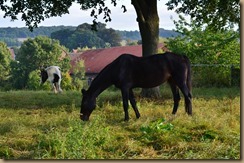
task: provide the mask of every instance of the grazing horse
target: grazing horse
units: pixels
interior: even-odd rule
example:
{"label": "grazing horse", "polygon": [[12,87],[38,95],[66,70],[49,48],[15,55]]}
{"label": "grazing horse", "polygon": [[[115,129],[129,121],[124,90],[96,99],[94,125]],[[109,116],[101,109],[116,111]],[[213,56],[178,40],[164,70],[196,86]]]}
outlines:
{"label": "grazing horse", "polygon": [[50,66],[45,69],[41,69],[41,84],[42,84],[47,80],[49,80],[51,84],[51,86],[52,86],[55,93],[59,92],[60,93],[62,92],[61,85],[60,87],[61,81],[61,74],[60,67],[56,66]]}
{"label": "grazing horse", "polygon": [[184,95],[185,101],[185,110],[188,115],[192,115],[191,90],[191,84],[190,63],[189,59],[185,56],[178,55],[170,52],[167,52],[163,54],[152,55],[147,57],[137,57],[130,54],[123,54],[116,59],[111,63],[106,66],[96,77],[92,82],[88,90],[82,89],[82,96],[80,115],[81,120],[85,121],[89,120],[89,116],[95,108],[96,104],[96,100],[97,96],[107,88],[112,85],[114,85],[121,90],[123,102],[123,106],[125,115],[124,121],[129,121],[128,108],[128,99],[131,104],[137,118],[141,117],[140,116],[133,93],[132,89],[137,87],[144,88],[150,88],[158,86],[164,82],[168,81],[172,91],[173,95],[174,104],[172,114],[176,114],[178,107],[180,99],[179,88]]}

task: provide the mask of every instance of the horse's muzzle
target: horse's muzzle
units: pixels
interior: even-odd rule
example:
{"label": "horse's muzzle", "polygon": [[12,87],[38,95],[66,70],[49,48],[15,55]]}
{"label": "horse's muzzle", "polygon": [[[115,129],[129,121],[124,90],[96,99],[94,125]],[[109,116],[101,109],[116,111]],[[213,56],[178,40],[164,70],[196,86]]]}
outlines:
{"label": "horse's muzzle", "polygon": [[88,121],[89,120],[89,116],[87,115],[80,114],[80,119],[84,121]]}

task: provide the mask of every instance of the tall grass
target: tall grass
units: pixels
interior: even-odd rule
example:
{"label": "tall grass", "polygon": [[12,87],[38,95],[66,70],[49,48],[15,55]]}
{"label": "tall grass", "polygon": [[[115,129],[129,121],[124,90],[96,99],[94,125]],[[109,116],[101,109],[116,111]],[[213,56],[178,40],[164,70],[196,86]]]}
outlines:
{"label": "tall grass", "polygon": [[81,92],[64,92],[58,95],[44,91],[20,91],[0,92],[0,157],[7,159],[240,159],[240,92],[238,88],[199,88],[193,90],[193,116],[189,118],[184,111],[184,100],[182,99],[176,116],[171,115],[172,107],[173,103],[170,90],[166,87],[162,91],[163,99],[147,99],[141,98],[137,92],[136,95],[137,102],[141,115],[141,119],[136,119],[133,109],[129,109],[130,120],[127,122],[123,122],[124,114],[122,107],[121,96],[119,91],[106,91],[100,95],[97,101],[97,107],[92,114],[89,122],[84,122],[79,119],[79,115],[81,95]]}

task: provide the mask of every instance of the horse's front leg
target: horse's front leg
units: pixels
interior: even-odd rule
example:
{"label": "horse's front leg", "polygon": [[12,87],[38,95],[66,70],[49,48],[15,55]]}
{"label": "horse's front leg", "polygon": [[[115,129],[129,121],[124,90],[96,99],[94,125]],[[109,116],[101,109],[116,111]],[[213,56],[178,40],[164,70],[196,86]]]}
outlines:
{"label": "horse's front leg", "polygon": [[171,89],[173,95],[174,105],[173,109],[172,114],[176,114],[179,104],[180,99],[179,88],[171,81],[169,81],[169,82]]}
{"label": "horse's front leg", "polygon": [[129,120],[128,107],[128,103],[129,93],[128,89],[121,89],[122,97],[123,101],[123,105],[125,116],[124,120],[127,121]]}
{"label": "horse's front leg", "polygon": [[141,117],[140,116],[140,114],[137,107],[134,95],[132,89],[130,89],[129,94],[129,99],[132,106],[132,108],[133,108],[137,118]]}

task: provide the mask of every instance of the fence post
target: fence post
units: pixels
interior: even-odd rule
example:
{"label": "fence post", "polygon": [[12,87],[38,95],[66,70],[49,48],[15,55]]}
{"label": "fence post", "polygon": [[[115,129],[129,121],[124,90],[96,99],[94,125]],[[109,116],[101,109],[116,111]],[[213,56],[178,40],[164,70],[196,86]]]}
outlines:
{"label": "fence post", "polygon": [[233,80],[234,77],[233,72],[233,67],[234,67],[232,63],[230,67],[231,68],[230,73],[230,78],[231,76],[230,80],[231,78],[230,82],[230,86],[233,86],[234,82],[233,84],[234,81]]}

